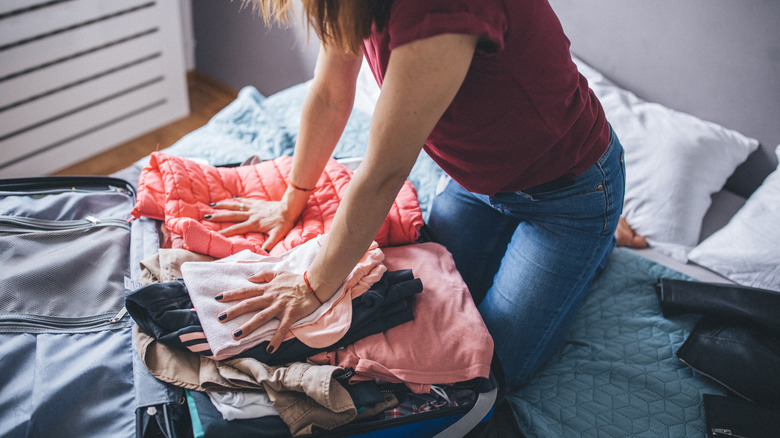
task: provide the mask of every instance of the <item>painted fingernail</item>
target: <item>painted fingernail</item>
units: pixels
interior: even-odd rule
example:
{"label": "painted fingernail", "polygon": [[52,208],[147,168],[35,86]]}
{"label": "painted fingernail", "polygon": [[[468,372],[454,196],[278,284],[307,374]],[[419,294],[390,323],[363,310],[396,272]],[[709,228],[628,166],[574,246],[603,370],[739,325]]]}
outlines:
{"label": "painted fingernail", "polygon": [[271,345],[269,345],[266,350],[268,354],[272,354],[274,351],[275,350],[273,346]]}
{"label": "painted fingernail", "polygon": [[218,315],[218,320],[223,321],[225,320],[227,316],[225,312],[223,312]]}
{"label": "painted fingernail", "polygon": [[216,205],[216,203],[210,203],[209,206],[211,207],[215,207]]}
{"label": "painted fingernail", "polygon": [[211,214],[208,214],[204,215],[204,218],[207,219],[211,219],[212,217],[212,215]]}
{"label": "painted fingernail", "polygon": [[224,298],[223,294],[219,294],[214,297],[214,298],[216,301],[220,301]]}
{"label": "painted fingernail", "polygon": [[234,338],[238,338],[242,336],[243,332],[240,328],[233,333]]}

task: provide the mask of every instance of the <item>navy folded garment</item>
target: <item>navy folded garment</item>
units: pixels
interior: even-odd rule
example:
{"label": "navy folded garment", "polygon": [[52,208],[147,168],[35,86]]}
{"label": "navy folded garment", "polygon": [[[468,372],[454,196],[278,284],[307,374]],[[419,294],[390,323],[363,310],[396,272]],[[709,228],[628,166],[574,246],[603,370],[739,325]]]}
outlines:
{"label": "navy folded garment", "polygon": [[198,350],[200,354],[212,356],[210,349],[198,349],[197,345],[206,345],[205,336],[185,336],[203,332],[197,313],[193,310],[193,306],[183,281],[179,279],[171,282],[152,284],[127,293],[125,299],[125,307],[138,326],[150,335],[164,344],[175,348],[189,351]]}
{"label": "navy folded garment", "polygon": [[[423,290],[422,282],[414,277],[411,270],[389,271],[366,292],[352,301],[352,324],[341,340],[325,348],[315,349],[294,338],[283,342],[274,354],[266,353],[268,342],[264,342],[234,357],[251,357],[269,365],[277,365],[304,360],[317,353],[346,346],[356,341],[414,319],[413,307],[415,295]],[[193,310],[185,283],[181,279],[170,282],[149,285],[127,294],[125,301],[126,308],[139,327],[161,342],[174,348],[191,351],[210,356],[211,350],[197,347],[206,342],[205,337],[191,336],[196,333],[203,333],[197,314]]]}

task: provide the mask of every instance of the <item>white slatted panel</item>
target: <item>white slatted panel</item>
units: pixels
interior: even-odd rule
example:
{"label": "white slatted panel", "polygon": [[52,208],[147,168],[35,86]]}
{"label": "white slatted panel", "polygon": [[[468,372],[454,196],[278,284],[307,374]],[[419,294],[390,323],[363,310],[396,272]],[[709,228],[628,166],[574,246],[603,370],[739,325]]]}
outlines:
{"label": "white slatted panel", "polygon": [[[53,65],[45,69],[41,69],[0,82],[0,94],[4,102],[9,102],[8,106],[17,105],[21,102],[71,87],[85,81],[84,72],[89,71],[95,72],[94,78],[109,75],[113,72],[135,64],[142,63],[151,58],[159,58],[161,53],[156,45],[157,39],[154,34],[148,34],[141,37],[75,58]],[[0,55],[0,66],[3,62]]]}
{"label": "white slatted panel", "polygon": [[0,15],[4,15],[16,12],[20,10],[28,9],[41,6],[41,5],[52,2],[52,0],[2,0],[0,3]]}
{"label": "white slatted panel", "polygon": [[55,171],[184,116],[188,113],[186,81],[178,0],[74,0],[42,3],[36,0],[2,0],[0,8],[0,177],[42,175]]}
{"label": "white slatted panel", "polygon": [[6,18],[0,31],[0,47],[58,32],[64,32],[68,29],[94,22],[103,18],[127,12],[132,9],[154,4],[154,1],[144,0],[78,0],[74,1],[57,3]]}
{"label": "white slatted panel", "polygon": [[[156,33],[159,18],[154,16],[159,12],[152,8],[143,8],[130,13],[109,18],[103,21],[98,25],[92,25],[75,28],[52,37],[36,40],[0,51],[0,79],[51,64],[60,60],[100,51],[102,48],[116,46],[140,34]],[[1,29],[0,34],[5,33],[6,29]],[[1,25],[5,20],[0,20]]]}

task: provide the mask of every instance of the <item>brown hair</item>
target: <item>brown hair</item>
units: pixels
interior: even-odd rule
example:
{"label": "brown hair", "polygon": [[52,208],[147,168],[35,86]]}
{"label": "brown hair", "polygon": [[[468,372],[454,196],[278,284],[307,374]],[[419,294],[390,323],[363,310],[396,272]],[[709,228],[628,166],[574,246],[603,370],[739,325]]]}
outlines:
{"label": "brown hair", "polygon": [[[307,22],[315,31],[324,44],[340,46],[351,53],[360,53],[363,39],[370,36],[374,27],[379,31],[383,31],[387,24],[392,0],[302,0],[304,14]],[[274,22],[283,25],[289,25],[294,14],[292,7],[293,0],[243,0],[244,5],[251,4],[256,12],[259,11],[268,25]]]}

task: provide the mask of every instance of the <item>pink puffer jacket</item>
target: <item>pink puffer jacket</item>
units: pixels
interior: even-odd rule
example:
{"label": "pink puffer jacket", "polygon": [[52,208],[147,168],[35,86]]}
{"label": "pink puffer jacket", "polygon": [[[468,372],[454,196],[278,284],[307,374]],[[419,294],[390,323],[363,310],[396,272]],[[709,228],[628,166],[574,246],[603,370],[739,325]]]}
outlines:
{"label": "pink puffer jacket", "polygon": [[[203,216],[216,211],[208,204],[231,199],[235,196],[265,200],[279,200],[285,192],[292,164],[292,158],[287,156],[249,166],[223,168],[202,164],[186,159],[155,151],[140,176],[137,201],[132,213],[135,218],[147,217],[163,221],[168,230],[182,238],[184,248],[194,252],[222,258],[246,249],[263,254],[262,246],[267,237],[265,233],[250,233],[228,237],[221,236],[218,231],[233,224],[206,221]],[[352,175],[352,171],[330,158],[301,216],[291,231],[271,251],[271,255],[278,255],[321,234],[327,233]],[[375,240],[381,247],[411,243],[417,239],[423,220],[415,189],[408,180],[399,193]]]}

